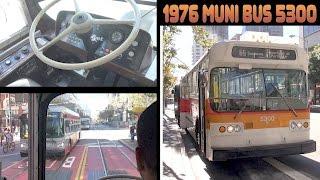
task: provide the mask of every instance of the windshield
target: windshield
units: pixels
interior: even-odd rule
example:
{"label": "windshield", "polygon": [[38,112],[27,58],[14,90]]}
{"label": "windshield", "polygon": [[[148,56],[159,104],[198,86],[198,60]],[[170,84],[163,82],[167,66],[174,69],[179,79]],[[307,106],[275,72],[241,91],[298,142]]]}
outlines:
{"label": "windshield", "polygon": [[[0,27],[6,27],[4,28],[0,28],[0,43],[11,38],[13,35],[23,29],[27,24],[26,15],[25,17],[24,11],[22,7],[22,1],[20,0],[1,0],[0,3]],[[1,52],[1,47],[0,50]]]}
{"label": "windshield", "polygon": [[54,113],[49,113],[47,117],[47,132],[46,137],[49,138],[54,138],[63,137],[64,132],[63,129],[63,123],[60,118],[60,113],[56,112],[52,112]]}
{"label": "windshield", "polygon": [[86,125],[90,124],[89,120],[83,120],[82,122],[81,120],[81,125]]}
{"label": "windshield", "polygon": [[[274,110],[288,110],[289,108],[286,101],[292,108],[299,109],[307,108],[306,72],[299,70],[282,70],[260,69],[243,70],[236,68],[216,68],[211,71],[210,101],[212,109],[219,111],[251,111]],[[285,97],[286,103],[283,99]]]}

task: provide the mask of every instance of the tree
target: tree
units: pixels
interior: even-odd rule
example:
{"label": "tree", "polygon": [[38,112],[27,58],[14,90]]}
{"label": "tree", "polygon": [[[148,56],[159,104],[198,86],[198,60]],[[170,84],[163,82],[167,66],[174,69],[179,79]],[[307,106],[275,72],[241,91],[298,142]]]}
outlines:
{"label": "tree", "polygon": [[144,94],[130,94],[129,101],[130,99],[130,105],[128,105],[132,107],[132,111],[133,110],[138,112],[133,112],[136,113],[142,113],[137,111],[140,111],[146,109],[149,105],[155,101],[156,101],[157,95],[153,93],[146,93]]}
{"label": "tree", "polygon": [[217,41],[214,39],[210,39],[209,34],[205,28],[204,26],[192,26],[192,28],[194,36],[194,41],[199,45],[206,50],[207,50],[212,47],[212,45]]}
{"label": "tree", "polygon": [[317,45],[312,47],[310,52],[309,67],[309,78],[312,85],[313,83],[313,86],[320,83],[320,45]]}
{"label": "tree", "polygon": [[55,104],[57,105],[62,104],[66,104],[71,103],[76,104],[77,102],[77,100],[74,94],[64,94],[60,95],[54,98],[50,103],[51,104]]}
{"label": "tree", "polygon": [[317,45],[312,47],[310,52],[309,53],[310,58],[309,61],[309,75],[310,87],[315,87],[311,89],[314,89],[314,101],[316,101],[316,85],[319,84],[320,84],[320,45]]}
{"label": "tree", "polygon": [[177,51],[175,47],[175,36],[182,31],[176,26],[163,26],[163,75],[164,97],[169,96],[170,93],[172,88],[173,88],[176,83],[177,79],[178,78],[174,76],[173,72],[177,69],[187,69],[188,67],[184,64],[180,62],[172,62],[176,59]]}

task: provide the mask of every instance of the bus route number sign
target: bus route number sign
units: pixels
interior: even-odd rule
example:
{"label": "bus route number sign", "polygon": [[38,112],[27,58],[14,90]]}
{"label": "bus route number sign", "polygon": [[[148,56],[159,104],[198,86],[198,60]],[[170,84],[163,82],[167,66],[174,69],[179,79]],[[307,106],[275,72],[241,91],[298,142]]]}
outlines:
{"label": "bus route number sign", "polygon": [[234,46],[232,50],[232,56],[238,58],[258,59],[262,59],[279,60],[295,60],[296,58],[296,52],[293,50],[277,49],[267,48],[247,47],[238,46]]}

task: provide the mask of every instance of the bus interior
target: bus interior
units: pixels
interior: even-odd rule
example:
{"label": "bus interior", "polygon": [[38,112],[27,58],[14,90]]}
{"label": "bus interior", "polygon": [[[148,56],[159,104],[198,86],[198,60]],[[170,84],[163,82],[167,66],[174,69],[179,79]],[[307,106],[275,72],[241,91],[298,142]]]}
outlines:
{"label": "bus interior", "polygon": [[[1,99],[7,101],[9,97],[11,102],[2,109],[9,111],[5,108],[10,105],[11,118],[7,119],[2,119],[1,124],[2,128],[6,126],[12,130],[14,146],[16,147],[5,152],[0,151],[0,178],[21,180],[28,179],[122,179],[141,179],[137,166],[135,151],[137,144],[136,138],[130,139],[130,130],[131,124],[136,124],[140,114],[151,104],[156,101],[156,94],[88,94],[84,93],[80,94],[29,94],[25,93],[17,94],[1,93]],[[81,118],[91,117],[90,125],[90,129],[83,131],[81,129]],[[2,149],[7,140],[2,140]],[[137,105],[141,100],[144,105]]]}
{"label": "bus interior", "polygon": [[0,5],[0,57],[0,86],[7,87],[97,87],[152,87],[157,86],[157,47],[156,0],[115,0],[111,1],[95,0],[89,1],[81,0],[1,0]]}

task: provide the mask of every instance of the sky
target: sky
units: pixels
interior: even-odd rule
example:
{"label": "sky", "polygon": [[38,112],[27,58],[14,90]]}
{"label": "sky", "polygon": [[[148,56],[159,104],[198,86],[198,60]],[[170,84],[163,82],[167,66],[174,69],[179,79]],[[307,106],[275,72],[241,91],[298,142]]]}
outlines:
{"label": "sky", "polygon": [[91,117],[95,117],[98,115],[99,111],[104,110],[110,102],[108,98],[107,99],[107,94],[100,94],[85,93],[81,94],[75,94],[78,100],[78,102],[84,109],[85,107],[89,109],[91,113]]}
{"label": "sky", "polygon": [[[192,53],[193,35],[191,26],[178,26],[181,30],[180,34],[176,36],[175,41],[176,39],[177,58],[190,67],[192,67]],[[284,37],[289,37],[290,35],[294,35],[296,36],[292,38],[296,38],[299,39],[299,26],[284,26]],[[229,26],[228,29],[229,39],[230,39],[236,34],[241,34],[243,26]],[[186,72],[186,70],[181,70],[176,72],[176,76],[183,76]]]}

